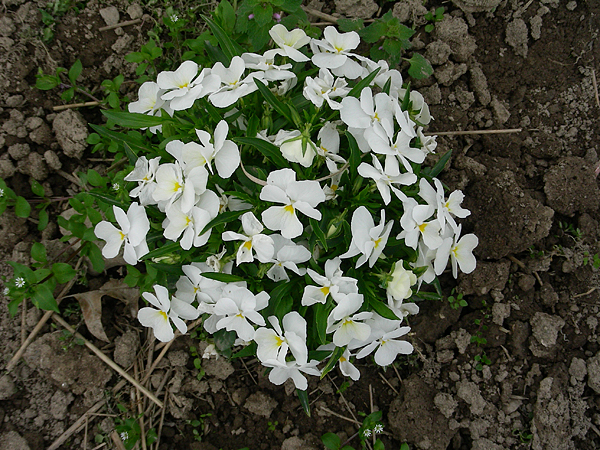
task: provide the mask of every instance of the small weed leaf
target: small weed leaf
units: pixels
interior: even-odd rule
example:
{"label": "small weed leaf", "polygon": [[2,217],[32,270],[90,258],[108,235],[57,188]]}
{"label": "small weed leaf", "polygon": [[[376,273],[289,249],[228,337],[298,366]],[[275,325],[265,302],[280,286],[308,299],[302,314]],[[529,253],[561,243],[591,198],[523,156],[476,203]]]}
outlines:
{"label": "small weed leaf", "polygon": [[408,61],[410,62],[410,66],[408,70],[409,75],[414,78],[418,80],[426,78],[433,74],[433,69],[431,65],[428,60],[424,58],[421,54],[415,52],[412,57]]}
{"label": "small weed leaf", "polygon": [[327,433],[321,437],[321,439],[323,443],[328,449],[333,450],[339,450],[341,445],[341,442],[340,437],[333,433]]}
{"label": "small weed leaf", "polygon": [[22,218],[28,218],[31,212],[31,207],[30,205],[24,197],[18,196],[16,200],[15,207],[15,214],[16,216]]}
{"label": "small weed leaf", "polygon": [[76,85],[77,80],[79,77],[83,69],[81,61],[78,59],[69,70],[68,75],[69,80],[70,80],[72,85]]}

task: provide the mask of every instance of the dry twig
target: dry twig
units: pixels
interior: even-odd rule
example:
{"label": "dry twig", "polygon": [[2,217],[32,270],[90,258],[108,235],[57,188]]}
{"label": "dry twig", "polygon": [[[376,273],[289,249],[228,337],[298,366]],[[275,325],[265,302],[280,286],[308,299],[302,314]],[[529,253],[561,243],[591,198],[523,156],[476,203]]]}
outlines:
{"label": "dry twig", "polygon": [[99,28],[98,31],[102,32],[118,28],[137,24],[142,22],[142,20],[140,19],[135,19],[133,20],[126,21],[119,23]]}
{"label": "dry twig", "polygon": [[508,129],[486,130],[472,130],[456,131],[434,132],[430,132],[423,134],[426,136],[443,136],[466,135],[470,135],[493,134],[499,134],[514,133],[521,132],[523,128],[518,128],[516,129]]}
{"label": "dry twig", "polygon": [[83,340],[84,344],[104,362],[112,368],[133,385],[135,386],[143,393],[161,408],[163,407],[163,403],[152,393],[126,372],[100,350],[79,333],[74,330],[63,318],[55,314],[54,314],[52,318],[66,329],[74,336]]}
{"label": "dry twig", "polygon": [[52,110],[56,112],[59,111],[63,111],[69,109],[74,109],[82,107],[97,106],[101,104],[101,102],[97,101],[92,101],[88,102],[79,103],[71,104],[54,106]]}
{"label": "dry twig", "polygon": [[594,68],[593,70],[592,68],[592,80],[594,89],[595,97],[596,102],[598,107],[600,108],[600,100],[597,83],[595,72]]}

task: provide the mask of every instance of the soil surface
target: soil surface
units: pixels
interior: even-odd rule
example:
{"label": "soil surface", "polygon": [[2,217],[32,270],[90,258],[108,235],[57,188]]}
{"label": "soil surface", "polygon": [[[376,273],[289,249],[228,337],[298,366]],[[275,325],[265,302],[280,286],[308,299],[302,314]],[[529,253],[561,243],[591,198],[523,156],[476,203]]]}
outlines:
{"label": "soil surface", "polygon": [[[452,189],[463,189],[470,214],[462,228],[479,236],[477,270],[455,281],[449,273],[440,277],[446,295],[463,295],[469,306],[453,310],[448,302],[424,302],[410,324],[415,353],[384,370],[365,360],[357,362],[362,379],[346,384],[337,369],[321,381],[310,379],[311,418],[305,415],[291,385],[272,386],[256,360],[205,359],[195,362],[206,346],[194,333],[175,340],[145,383],[167,406],[161,411],[129,385],[116,386],[122,378],[60,326],[49,321],[25,351],[21,364],[0,379],[0,449],[47,449],[80,418],[80,427],[54,448],[117,448],[109,436],[124,419],[144,413],[144,429],[155,428],[160,436],[160,449],[322,449],[321,434],[335,432],[344,440],[356,434],[362,413],[383,410],[384,433],[380,436],[388,449],[399,449],[402,442],[421,450],[478,449],[590,450],[600,448],[600,353],[599,328],[600,274],[592,262],[600,251],[599,110],[596,74],[600,79],[600,2],[593,0],[463,0],[444,4],[447,13],[431,33],[424,32],[424,13],[442,3],[407,0],[384,6],[417,31],[412,45],[434,64],[434,76],[412,84],[425,95],[434,117],[429,132],[520,129],[513,132],[438,136],[438,156],[453,149],[452,159],[440,178]],[[52,107],[63,104],[59,92],[34,89],[38,67],[51,74],[56,67],[70,67],[78,57],[83,63],[82,85],[101,96],[100,82],[124,74],[123,94],[135,98],[135,67],[123,58],[143,45],[158,9],[118,0],[91,0],[61,17],[54,26],[54,38],[45,44],[40,38],[45,0],[5,0],[0,15],[0,175],[20,195],[30,198],[29,176],[37,180],[56,197],[80,191],[72,174],[92,167],[104,171],[107,165],[86,145],[87,123],[102,123],[99,110],[93,107],[57,112]],[[95,340],[82,323],[73,297],[61,303],[62,316],[108,356],[138,378],[160,354],[122,301],[104,296],[102,319],[110,344]],[[0,260],[28,263],[31,244],[40,240],[60,252],[60,231],[54,222],[40,235],[34,220],[19,219],[9,210],[0,216]],[[0,335],[3,369],[43,315],[29,304],[21,317],[9,318],[6,306],[0,307]],[[371,0],[337,1],[335,5],[312,0],[311,7],[329,13],[371,17],[381,11]],[[71,293],[97,289],[105,282],[122,275],[118,267],[101,276],[88,273],[88,286],[76,285]],[[140,23],[100,32],[101,27],[139,18]],[[69,208],[64,201],[55,205],[57,214]],[[1,274],[11,276],[10,266],[1,264]]]}

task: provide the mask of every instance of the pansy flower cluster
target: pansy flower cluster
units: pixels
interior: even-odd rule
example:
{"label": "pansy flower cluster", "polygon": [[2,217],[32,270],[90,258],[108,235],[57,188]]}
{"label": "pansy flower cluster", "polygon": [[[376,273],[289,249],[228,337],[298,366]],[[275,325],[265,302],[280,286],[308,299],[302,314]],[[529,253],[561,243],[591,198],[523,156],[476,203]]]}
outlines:
{"label": "pansy flower cluster", "polygon": [[273,47],[262,54],[244,53],[203,68],[193,61],[185,61],[174,71],[161,72],[155,82],[146,82],[139,88],[139,100],[128,105],[133,117],[147,117],[148,154],[140,154],[125,178],[134,201],[126,211],[115,205],[113,211],[118,227],[104,220],[95,227],[97,237],[106,241],[102,255],[115,258],[122,247],[125,261],[133,266],[140,261],[164,269],[161,283],[142,295],[152,306],[140,309],[138,319],[162,341],[172,340],[175,328],[184,333],[187,321],[203,316],[203,326],[209,334],[227,333],[269,369],[269,380],[278,385],[291,378],[299,390],[307,389],[307,375],[320,376],[337,364],[343,374],[357,380],[361,374],[352,361],[372,355],[377,365],[388,366],[401,354],[410,354],[414,348],[407,340],[409,316],[420,312],[415,300],[423,283],[432,283],[451,262],[452,273],[473,271],[476,263],[472,252],[478,241],[473,234],[462,235],[457,220],[470,214],[461,205],[463,194],[458,190],[447,196],[443,184],[421,165],[436,148],[435,137],[425,135],[423,129],[432,119],[422,96],[405,84],[399,71],[355,53],[360,41],[357,32],[343,33],[327,26],[321,39],[310,38],[300,29],[289,31],[279,23],[271,29]]}

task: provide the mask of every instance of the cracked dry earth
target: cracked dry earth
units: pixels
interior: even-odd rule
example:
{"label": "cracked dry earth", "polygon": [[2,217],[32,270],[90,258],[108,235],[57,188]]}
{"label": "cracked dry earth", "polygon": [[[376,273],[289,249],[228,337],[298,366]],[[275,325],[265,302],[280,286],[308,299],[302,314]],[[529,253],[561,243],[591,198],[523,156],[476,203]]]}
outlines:
{"label": "cracked dry earth", "polygon": [[[477,449],[590,450],[600,448],[600,362],[599,327],[600,274],[591,262],[600,249],[600,194],[597,177],[600,151],[598,95],[600,4],[597,0],[453,0],[432,33],[424,33],[424,13],[442,3],[405,0],[387,5],[406,24],[417,29],[412,45],[434,64],[434,76],[412,85],[424,93],[435,118],[430,132],[521,129],[509,133],[442,135],[438,138],[438,155],[453,149],[451,161],[441,178],[452,189],[463,189],[471,214],[463,228],[479,235],[477,270],[455,281],[446,273],[441,280],[448,296],[454,286],[470,305],[455,311],[447,302],[421,302],[421,313],[410,322],[416,353],[384,371],[365,361],[357,363],[363,377],[340,394],[336,392],[343,381],[339,373],[309,385],[313,416],[305,417],[292,386],[271,386],[256,361],[203,360],[204,377],[198,380],[190,346],[202,352],[203,344],[189,336],[177,339],[157,365],[147,386],[162,399],[170,393],[160,437],[160,449],[321,449],[320,435],[334,431],[344,440],[358,430],[352,418],[379,408],[383,413],[385,448],[398,449],[403,441],[420,450]],[[55,195],[68,195],[78,190],[70,174],[90,168],[107,170],[86,145],[87,123],[101,123],[99,111],[93,108],[55,112],[52,107],[61,104],[59,93],[34,89],[36,68],[51,72],[57,66],[69,67],[79,57],[84,65],[83,84],[90,89],[122,72],[127,80],[135,80],[135,67],[124,61],[124,55],[144,44],[149,22],[161,12],[133,2],[90,0],[79,13],[70,12],[57,23],[54,40],[45,46],[39,39],[41,0],[3,0],[0,17],[0,174],[19,195],[31,196],[28,179],[32,177]],[[136,415],[142,402],[129,384],[115,390],[121,378],[90,351],[64,335],[61,326],[46,324],[11,373],[0,378],[0,449],[116,448],[109,436],[114,429],[118,403]],[[147,363],[149,351],[146,335],[120,300],[104,297],[102,318],[110,345],[94,340],[83,325],[78,329],[121,367]],[[51,251],[61,251],[60,231],[54,222],[41,235],[33,222],[19,219],[10,210],[0,216],[0,260],[28,263],[31,244],[42,239]],[[3,369],[42,316],[31,305],[22,317],[10,319],[5,306],[0,309],[0,334]],[[369,18],[382,11],[372,0],[336,0],[335,4],[313,0],[309,7],[331,14]],[[117,266],[105,274],[88,274],[89,286],[76,286],[72,292],[92,291],[121,273]],[[147,428],[159,424],[162,411],[145,400]],[[82,416],[81,427],[60,445],[50,446]],[[100,32],[99,28],[139,17],[141,24]],[[123,93],[135,97],[135,83],[124,83]],[[490,361],[477,371],[475,358],[484,354]],[[486,338],[487,344],[471,344],[471,336]],[[94,414],[84,415],[95,404],[103,405]],[[193,440],[193,420],[202,441]],[[2,275],[10,275],[9,265],[0,265]],[[56,214],[69,207],[60,203]],[[65,300],[64,311],[74,304]]]}

